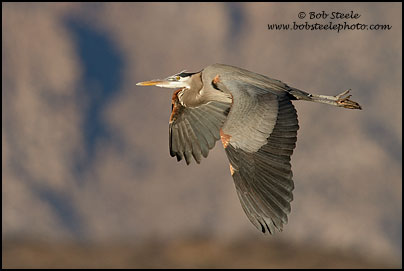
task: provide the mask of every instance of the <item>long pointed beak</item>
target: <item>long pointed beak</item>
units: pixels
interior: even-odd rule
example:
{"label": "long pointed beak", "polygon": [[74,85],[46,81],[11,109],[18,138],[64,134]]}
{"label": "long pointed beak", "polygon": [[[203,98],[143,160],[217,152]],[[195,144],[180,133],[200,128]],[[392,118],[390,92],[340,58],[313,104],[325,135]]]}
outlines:
{"label": "long pointed beak", "polygon": [[150,81],[146,81],[137,83],[136,85],[139,86],[152,86],[163,83],[165,81],[161,80],[152,80]]}
{"label": "long pointed beak", "polygon": [[181,88],[187,86],[183,83],[185,82],[171,81],[167,80],[163,79],[164,80],[158,79],[155,80],[147,81],[137,83],[136,85],[141,86],[155,86],[165,88]]}

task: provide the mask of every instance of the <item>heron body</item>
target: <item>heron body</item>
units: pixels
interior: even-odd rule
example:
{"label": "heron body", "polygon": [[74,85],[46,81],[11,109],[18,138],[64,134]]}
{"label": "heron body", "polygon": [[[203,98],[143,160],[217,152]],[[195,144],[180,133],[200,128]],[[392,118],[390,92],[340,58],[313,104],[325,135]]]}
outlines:
{"label": "heron body", "polygon": [[181,72],[162,80],[155,80],[137,83],[144,86],[152,85],[170,88],[178,88],[172,95],[172,110],[169,122],[169,145],[170,155],[176,157],[178,161],[184,159],[188,165],[193,158],[198,164],[215,145],[216,141],[221,140],[230,164],[230,171],[243,209],[252,224],[264,233],[274,234],[275,230],[281,231],[288,220],[287,216],[291,210],[290,203],[293,199],[294,184],[292,177],[290,158],[296,145],[298,126],[297,114],[291,100],[304,100],[329,104],[350,109],[361,109],[358,103],[351,101],[347,95],[349,90],[336,96],[315,95],[289,86],[280,81],[236,67],[215,63],[196,73]]}

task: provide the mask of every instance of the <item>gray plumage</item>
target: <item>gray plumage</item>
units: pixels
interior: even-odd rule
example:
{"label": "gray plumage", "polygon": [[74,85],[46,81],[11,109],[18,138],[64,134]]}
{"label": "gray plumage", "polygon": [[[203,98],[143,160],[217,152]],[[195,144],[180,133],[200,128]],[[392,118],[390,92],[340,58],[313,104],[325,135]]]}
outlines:
{"label": "gray plumage", "polygon": [[164,79],[142,82],[137,85],[152,85],[171,88],[179,88],[172,96],[172,111],[169,124],[169,145],[170,155],[176,157],[178,161],[184,159],[188,165],[193,158],[199,164],[203,156],[207,158],[209,150],[213,148],[217,140],[221,139],[230,164],[230,169],[242,207],[252,224],[264,233],[274,234],[275,230],[282,231],[283,225],[287,223],[291,208],[290,203],[293,199],[294,184],[292,177],[290,158],[296,145],[297,133],[299,127],[296,111],[290,100],[303,100],[323,103],[351,109],[361,109],[358,103],[349,100],[348,90],[336,96],[315,95],[288,86],[280,81],[236,67],[220,64],[214,64],[197,73],[180,73]]}

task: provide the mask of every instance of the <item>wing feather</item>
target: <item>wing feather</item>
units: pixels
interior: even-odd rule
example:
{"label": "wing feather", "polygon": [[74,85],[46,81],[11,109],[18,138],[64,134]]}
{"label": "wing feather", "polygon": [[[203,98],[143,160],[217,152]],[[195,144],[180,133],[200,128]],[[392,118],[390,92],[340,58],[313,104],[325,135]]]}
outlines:
{"label": "wing feather", "polygon": [[209,150],[213,148],[217,140],[220,139],[220,129],[223,125],[226,119],[231,105],[230,103],[211,101],[195,107],[184,107],[179,101],[175,91],[173,98],[173,108],[169,126],[169,138],[170,156],[176,156],[178,161],[182,160],[185,157],[186,164],[190,164],[193,157],[196,162],[200,163],[202,156],[207,158]]}
{"label": "wing feather", "polygon": [[[212,135],[215,140],[214,142],[216,142],[219,138],[220,137],[219,132],[219,128],[215,127],[214,123],[212,121],[209,117],[205,112],[201,110],[198,110],[193,112],[196,116],[196,117],[200,119],[207,129],[211,136]],[[210,150],[214,145],[209,145]]]}
{"label": "wing feather", "polygon": [[[250,145],[246,143],[240,144],[231,140],[229,145],[225,149],[227,155],[233,170],[232,174],[240,201],[247,216],[252,223],[254,225],[263,232],[273,234],[275,230],[282,231],[284,225],[289,221],[287,216],[291,210],[290,202],[293,200],[293,195],[294,183],[292,179],[293,175],[291,169],[290,158],[296,145],[296,140],[298,125],[296,110],[294,108],[288,97],[277,97],[278,109],[274,123],[273,128],[269,133],[265,134],[266,140],[258,150],[251,149]],[[265,127],[265,121],[259,121],[255,120],[250,121],[250,128],[246,129],[249,132],[244,132],[244,138],[239,131],[237,140],[241,140],[248,141],[251,132],[254,128],[258,131],[269,131],[261,128],[264,124]],[[263,105],[260,110],[254,111],[250,109],[249,111],[258,116],[255,112],[260,112],[261,115],[267,113]],[[248,114],[248,112],[239,112],[239,114]],[[237,127],[236,123],[232,123],[233,127]],[[265,120],[270,123],[270,117]],[[227,122],[223,129],[226,131]],[[236,107],[232,107],[230,113],[230,115],[232,111]],[[260,127],[254,127],[258,124]],[[267,127],[271,125],[266,124]]]}
{"label": "wing feather", "polygon": [[[190,113],[187,119],[191,125],[192,122],[191,128],[194,133],[196,137],[196,141],[200,144],[198,144],[202,155],[206,158],[209,151],[209,145],[208,141],[213,141],[214,143],[214,138],[209,136],[204,132],[206,129],[199,121],[199,120]],[[206,138],[208,137],[209,139]]]}

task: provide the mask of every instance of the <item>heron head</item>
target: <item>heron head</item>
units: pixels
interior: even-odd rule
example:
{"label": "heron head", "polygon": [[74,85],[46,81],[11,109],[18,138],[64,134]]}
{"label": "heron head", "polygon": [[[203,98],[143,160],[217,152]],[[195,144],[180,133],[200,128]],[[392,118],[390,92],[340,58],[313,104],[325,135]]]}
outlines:
{"label": "heron head", "polygon": [[164,79],[159,79],[148,81],[140,82],[135,85],[142,86],[155,86],[167,88],[189,88],[191,87],[191,83],[193,79],[193,75],[197,73],[189,73],[185,71],[176,74],[168,77]]}

